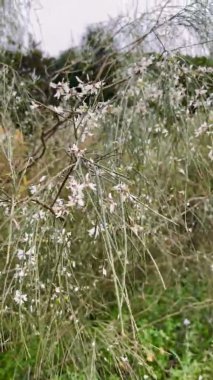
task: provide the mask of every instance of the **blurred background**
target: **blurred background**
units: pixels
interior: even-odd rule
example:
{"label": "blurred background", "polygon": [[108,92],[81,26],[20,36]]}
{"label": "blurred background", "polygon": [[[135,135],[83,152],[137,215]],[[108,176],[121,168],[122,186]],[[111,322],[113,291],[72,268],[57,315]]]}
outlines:
{"label": "blurred background", "polygon": [[[179,0],[171,0],[167,1],[157,0],[107,0],[103,1],[97,0],[60,0],[0,0],[0,7],[1,16],[0,29],[0,43],[1,47],[13,50],[18,47],[24,49],[28,48],[33,43],[46,54],[53,56],[57,56],[63,51],[67,49],[80,44],[88,26],[100,23],[110,25],[111,31],[116,29],[116,26],[126,24],[134,21],[139,33],[151,27],[158,17],[169,13],[173,15],[177,13],[182,14],[182,22],[175,26],[175,33],[171,35],[166,28],[162,28],[161,35],[163,42],[167,44],[166,49],[172,48],[185,47],[184,52],[191,55],[207,55],[212,52],[212,24],[209,18],[213,6],[211,1],[205,0],[201,1]],[[143,49],[147,50],[162,50],[162,45],[152,33],[143,45]],[[197,7],[197,16],[199,11],[199,17],[194,25],[190,19],[190,13],[193,7]],[[183,13],[187,6],[188,20]],[[209,44],[203,44],[204,39],[211,41]],[[202,7],[202,20],[200,11]]]}

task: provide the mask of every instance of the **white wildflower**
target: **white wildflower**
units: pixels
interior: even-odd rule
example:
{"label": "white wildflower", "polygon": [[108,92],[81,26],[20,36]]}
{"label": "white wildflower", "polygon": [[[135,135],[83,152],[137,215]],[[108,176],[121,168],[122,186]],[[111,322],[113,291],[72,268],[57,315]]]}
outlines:
{"label": "white wildflower", "polygon": [[129,361],[127,356],[121,356],[120,358],[124,363],[128,363]]}
{"label": "white wildflower", "polygon": [[30,106],[31,110],[35,110],[35,109],[39,108],[39,105],[33,101],[32,101]]}
{"label": "white wildflower", "polygon": [[55,97],[58,99],[60,99],[62,97],[66,100],[68,100],[69,99],[71,95],[69,86],[68,82],[62,82],[64,81],[60,82],[59,82],[56,84],[52,82],[50,83],[50,87],[56,90],[56,92],[54,96]]}
{"label": "white wildflower", "polygon": [[90,229],[88,231],[89,236],[95,239],[98,237],[101,232],[105,231],[106,227],[107,229],[107,224],[104,228],[104,226],[102,223],[98,225],[96,225]]}
{"label": "white wildflower", "polygon": [[68,196],[68,201],[67,205],[68,207],[72,207],[77,206],[79,208],[85,207],[83,206],[85,205],[84,198],[84,194],[79,192],[78,194],[70,196]]}
{"label": "white wildflower", "polygon": [[84,187],[89,189],[93,191],[96,191],[96,184],[92,182],[90,182],[89,177],[89,173],[87,173],[85,177]]}
{"label": "white wildflower", "polygon": [[74,144],[68,149],[68,153],[73,153],[75,156],[76,157],[78,158],[83,156],[86,150],[87,149],[81,149],[75,144]]}
{"label": "white wildflower", "polygon": [[121,183],[117,185],[112,188],[117,192],[120,193],[121,197],[121,199],[123,202],[130,197],[130,195],[129,190],[127,185],[123,183]]}
{"label": "white wildflower", "polygon": [[187,327],[191,324],[190,320],[186,318],[185,318],[183,322],[183,325]]}
{"label": "white wildflower", "polygon": [[64,200],[60,198],[58,198],[54,206],[53,205],[53,210],[56,216],[56,218],[59,218],[63,216],[67,213],[66,207],[64,203]]}
{"label": "white wildflower", "polygon": [[198,137],[202,135],[207,132],[209,127],[207,123],[208,122],[204,122],[195,132],[195,136]]}
{"label": "white wildflower", "polygon": [[68,183],[67,188],[71,191],[71,195],[68,196],[69,202],[68,200],[67,206],[71,207],[76,206],[81,209],[84,205],[84,194],[83,192],[84,188],[84,184],[78,183],[75,179],[75,178],[71,176]]}
{"label": "white wildflower", "polygon": [[24,251],[22,249],[18,249],[17,254],[17,256],[19,260],[25,260],[26,259],[26,255]]}
{"label": "white wildflower", "polygon": [[45,175],[41,177],[39,181],[39,183],[41,183],[45,181],[46,177]]}
{"label": "white wildflower", "polygon": [[22,268],[18,265],[16,265],[14,277],[15,279],[19,279],[19,281],[22,277],[23,278],[27,275],[26,270],[25,268]]}
{"label": "white wildflower", "polygon": [[16,290],[14,298],[14,301],[19,305],[23,305],[27,300],[27,295],[22,293],[21,291],[17,290]]}
{"label": "white wildflower", "polygon": [[81,96],[92,94],[96,95],[104,85],[104,83],[105,82],[101,81],[94,83],[84,83],[80,78],[76,76],[77,81],[79,82],[78,87],[79,88],[81,89]]}
{"label": "white wildflower", "polygon": [[35,255],[36,251],[36,247],[34,246],[33,246],[26,252],[26,254],[28,257],[28,262],[33,265],[35,265],[36,260]]}
{"label": "white wildflower", "polygon": [[213,161],[213,148],[211,148],[208,154],[209,159],[212,161]]}
{"label": "white wildflower", "polygon": [[37,192],[37,186],[35,185],[31,185],[29,188],[30,193],[33,195]]}
{"label": "white wildflower", "polygon": [[22,242],[26,242],[30,243],[31,242],[33,237],[33,233],[29,233],[25,232],[23,239],[22,237]]}
{"label": "white wildflower", "polygon": [[109,205],[109,209],[110,213],[114,213],[115,209],[117,205],[118,204],[114,201],[111,193],[109,193],[108,198]]}
{"label": "white wildflower", "polygon": [[57,87],[57,84],[52,82],[50,82],[50,87],[54,89],[58,88]]}
{"label": "white wildflower", "polygon": [[197,96],[202,96],[206,94],[207,93],[207,89],[206,91],[203,87],[200,89],[195,89],[196,96],[199,97]]}
{"label": "white wildflower", "polygon": [[32,221],[34,220],[38,221],[39,220],[46,220],[46,213],[42,210],[40,210],[32,216]]}

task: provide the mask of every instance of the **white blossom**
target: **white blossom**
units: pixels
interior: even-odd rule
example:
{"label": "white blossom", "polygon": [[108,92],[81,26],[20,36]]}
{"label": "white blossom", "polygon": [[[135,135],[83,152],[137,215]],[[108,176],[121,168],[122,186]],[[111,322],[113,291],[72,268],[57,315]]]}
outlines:
{"label": "white blossom", "polygon": [[17,254],[17,256],[19,260],[25,260],[26,259],[26,255],[24,251],[22,249],[18,249]]}
{"label": "white blossom", "polygon": [[62,82],[64,81],[60,82],[59,82],[56,84],[52,82],[50,83],[50,87],[56,90],[56,92],[54,96],[55,97],[58,99],[60,99],[62,97],[66,100],[68,100],[69,99],[71,95],[69,86],[68,82]]}
{"label": "white blossom", "polygon": [[89,189],[93,191],[96,191],[96,184],[90,181],[89,178],[89,173],[87,173],[85,177],[84,186],[84,187]]}
{"label": "white blossom", "polygon": [[208,122],[204,122],[195,132],[195,136],[198,137],[202,135],[206,132],[207,132],[209,127],[207,123]]}
{"label": "white blossom", "polygon": [[121,199],[123,202],[130,197],[130,195],[129,190],[127,185],[123,183],[121,183],[117,185],[112,188],[117,192],[120,193],[121,197]]}
{"label": "white blossom", "polygon": [[25,277],[26,277],[27,273],[26,270],[27,269],[23,267],[22,269],[19,265],[16,265],[14,277],[15,279],[19,279],[19,280]]}
{"label": "white blossom", "polygon": [[46,215],[45,211],[41,210],[40,210],[32,216],[31,223],[36,220],[37,221],[42,220],[46,220]]}
{"label": "white blossom", "polygon": [[101,222],[101,224],[98,224],[93,227],[90,229],[88,231],[89,236],[94,238],[95,240],[99,235],[100,233],[104,231],[107,227],[107,224],[104,228],[104,226]]}
{"label": "white blossom", "polygon": [[34,110],[40,107],[39,106],[39,105],[33,101],[32,100],[30,107],[33,111]]}
{"label": "white blossom", "polygon": [[33,195],[37,192],[37,186],[35,185],[31,185],[29,188],[30,193]]}
{"label": "white blossom", "polygon": [[118,204],[114,201],[111,193],[109,193],[108,198],[109,205],[109,209],[110,213],[114,213],[115,209],[117,205]]}
{"label": "white blossom", "polygon": [[87,149],[81,149],[75,144],[74,144],[68,149],[68,153],[72,153],[78,158],[83,156],[86,150]]}
{"label": "white blossom", "polygon": [[14,301],[19,305],[23,305],[26,301],[27,303],[27,295],[22,293],[21,291],[17,290],[16,290],[14,298]]}
{"label": "white blossom", "polygon": [[191,324],[190,320],[186,318],[185,318],[183,322],[183,325],[187,327],[188,326]]}
{"label": "white blossom", "polygon": [[212,161],[213,161],[213,148],[211,148],[208,154],[209,159]]}

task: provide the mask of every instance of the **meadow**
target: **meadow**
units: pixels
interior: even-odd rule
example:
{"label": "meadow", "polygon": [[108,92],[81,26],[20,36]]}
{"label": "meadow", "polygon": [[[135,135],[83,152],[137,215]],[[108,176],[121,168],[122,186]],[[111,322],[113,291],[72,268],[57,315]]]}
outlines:
{"label": "meadow", "polygon": [[[0,267],[1,304],[0,317],[0,379],[5,380],[60,380],[116,380],[120,379],[157,380],[211,380],[213,376],[213,300],[212,296],[213,274],[213,132],[212,94],[213,64],[193,64],[186,56],[146,54],[139,50],[122,57],[112,83],[106,84],[104,80],[93,80],[76,77],[76,85],[71,87],[66,75],[60,80],[53,75],[48,84],[51,95],[48,99],[41,93],[42,102],[34,98],[32,89],[38,90],[38,77],[33,73],[24,80],[9,64],[2,63],[0,69],[0,103],[1,109],[0,146]],[[111,86],[115,93],[106,101],[104,91]]]}

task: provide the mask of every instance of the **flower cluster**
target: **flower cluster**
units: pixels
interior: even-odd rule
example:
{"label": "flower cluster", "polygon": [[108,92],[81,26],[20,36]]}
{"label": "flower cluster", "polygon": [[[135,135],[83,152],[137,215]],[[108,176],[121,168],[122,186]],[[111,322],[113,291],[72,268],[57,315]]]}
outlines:
{"label": "flower cluster", "polygon": [[68,201],[67,205],[68,207],[72,207],[77,206],[75,207],[80,208],[84,207],[85,203],[85,190],[89,189],[95,192],[96,190],[96,184],[90,181],[90,176],[88,172],[85,177],[85,181],[81,183],[76,180],[73,176],[70,177],[67,184],[67,188],[71,194],[69,195],[68,196]]}

